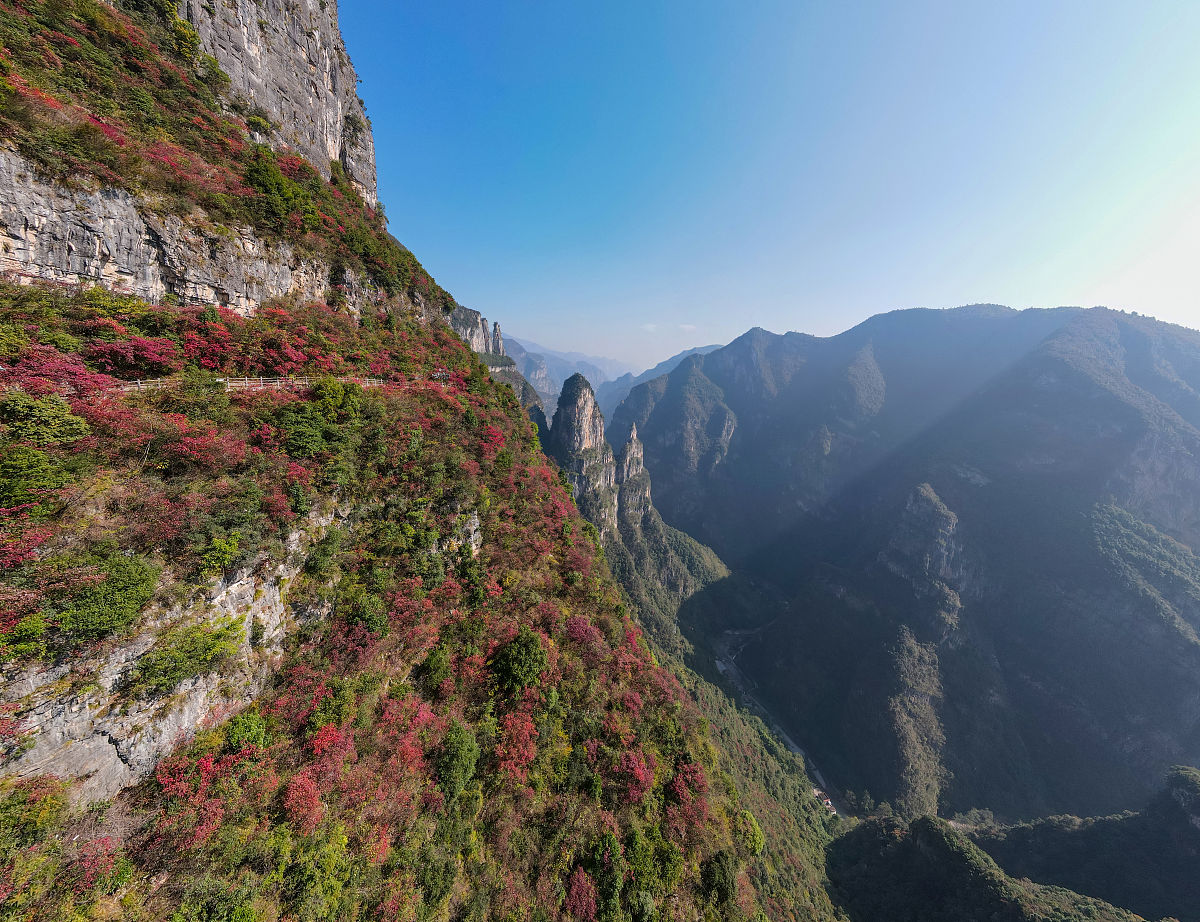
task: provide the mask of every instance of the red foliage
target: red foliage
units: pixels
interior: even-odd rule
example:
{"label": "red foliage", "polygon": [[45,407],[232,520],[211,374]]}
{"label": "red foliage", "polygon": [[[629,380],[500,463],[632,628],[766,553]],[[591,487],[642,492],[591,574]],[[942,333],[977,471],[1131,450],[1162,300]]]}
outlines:
{"label": "red foliage", "polygon": [[577,866],[571,874],[566,887],[567,894],[564,906],[565,911],[578,922],[594,922],[597,911],[597,891],[594,883],[591,878],[583,868]]}
{"label": "red foliage", "polygon": [[98,373],[87,368],[79,356],[60,352],[55,347],[37,344],[30,347],[24,351],[13,366],[9,368],[0,367],[0,380],[6,384],[18,386],[35,396],[55,393],[85,396],[109,389],[118,384],[116,379],[108,375]]}
{"label": "red foliage", "polygon": [[178,348],[174,342],[168,339],[160,338],[134,337],[113,342],[93,341],[87,347],[89,358],[105,371],[150,377],[156,377],[179,369],[182,365]]}
{"label": "red foliage", "polygon": [[0,571],[14,568],[33,558],[37,548],[47,541],[52,534],[51,529],[43,526],[37,526],[30,520],[30,510],[36,508],[36,504],[25,504],[13,507],[0,508]]}
{"label": "red foliage", "polygon": [[289,821],[293,823],[301,834],[308,835],[318,826],[324,816],[324,808],[321,803],[317,785],[309,775],[301,773],[294,776],[288,784],[284,798],[284,805]]}
{"label": "red foliage", "polygon": [[81,895],[90,891],[100,879],[110,874],[115,863],[116,856],[112,837],[105,836],[85,843],[80,849],[80,856],[76,863],[76,870],[73,888],[76,893]]}
{"label": "red foliage", "polygon": [[641,803],[654,785],[654,775],[655,761],[652,755],[644,754],[637,750],[622,752],[616,767],[616,775],[624,784],[624,802],[631,805],[636,805]]}
{"label": "red foliage", "polygon": [[481,453],[486,460],[493,460],[499,451],[507,443],[503,432],[494,425],[489,425],[484,428],[480,441]]}
{"label": "red foliage", "polygon": [[236,805],[245,800],[247,794],[257,799],[271,794],[276,784],[272,769],[255,762],[256,749],[251,748],[218,758],[210,754],[193,761],[184,754],[162,761],[154,772],[163,792],[175,807],[160,816],[159,830],[175,838],[181,847],[190,848],[205,842],[219,826],[226,813],[226,798]]}
{"label": "red foliage", "polygon": [[568,638],[579,647],[580,654],[587,666],[594,668],[606,660],[610,652],[609,648],[602,633],[588,618],[580,616],[573,616],[566,621],[566,630]]}
{"label": "red foliage", "polygon": [[497,749],[498,769],[514,781],[522,783],[527,780],[527,768],[536,756],[538,733],[530,716],[524,713],[516,712],[506,715],[501,721],[501,737]]}

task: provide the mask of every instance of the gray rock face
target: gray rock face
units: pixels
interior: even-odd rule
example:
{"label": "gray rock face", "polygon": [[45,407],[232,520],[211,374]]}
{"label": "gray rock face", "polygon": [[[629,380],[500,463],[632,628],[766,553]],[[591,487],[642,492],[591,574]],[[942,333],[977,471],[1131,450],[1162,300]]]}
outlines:
{"label": "gray rock face", "polygon": [[582,375],[576,374],[565,382],[545,444],[547,452],[566,473],[581,514],[599,530],[604,540],[616,535],[618,506],[616,461],[612,449],[604,436],[604,422],[590,384]]}
{"label": "gray rock face", "polygon": [[[4,773],[17,775],[48,774],[81,780],[73,795],[82,803],[109,798],[150,775],[158,761],[192,736],[207,721],[219,721],[244,707],[263,687],[280,660],[285,640],[301,616],[310,617],[320,612],[295,612],[285,601],[286,586],[299,572],[301,563],[262,562],[217,583],[199,604],[173,607],[146,621],[138,633],[93,657],[54,667],[36,666],[6,678],[0,689],[0,700],[19,704],[17,715],[25,731],[32,733],[32,747],[2,769]],[[229,616],[241,620],[243,636],[234,661],[216,672],[186,680],[164,699],[129,699],[122,687],[131,669],[164,629],[177,624],[212,622]],[[289,560],[303,561],[301,549],[324,532],[336,517],[332,511],[310,517],[305,530],[292,532],[287,541]],[[262,635],[253,647],[249,641],[255,621]]]}
{"label": "gray rock face", "polygon": [[373,206],[377,203],[374,142],[364,108],[357,94],[357,76],[347,54],[340,32],[336,0],[223,0],[215,3],[181,0],[180,14],[195,26],[205,50],[214,56],[231,79],[231,90],[265,112],[274,127],[268,140],[295,148],[328,177],[331,161],[340,161],[365,201]]}
{"label": "gray rock face", "polygon": [[[329,287],[329,267],[318,261],[299,257],[286,243],[268,244],[247,228],[231,228],[226,233],[172,216],[157,216],[143,209],[135,198],[120,190],[74,191],[40,181],[29,163],[13,151],[0,149],[0,272],[19,281],[38,279],[74,284],[97,284],[156,302],[170,293],[185,302],[224,305],[242,313],[251,313],[265,299],[292,295],[304,299],[323,299]],[[360,307],[372,297],[373,289],[361,279],[349,278],[347,296],[351,306]]]}
{"label": "gray rock face", "polygon": [[450,315],[449,321],[452,329],[478,354],[505,355],[504,344],[499,323],[494,323],[489,331],[487,319],[476,311],[458,305]]}

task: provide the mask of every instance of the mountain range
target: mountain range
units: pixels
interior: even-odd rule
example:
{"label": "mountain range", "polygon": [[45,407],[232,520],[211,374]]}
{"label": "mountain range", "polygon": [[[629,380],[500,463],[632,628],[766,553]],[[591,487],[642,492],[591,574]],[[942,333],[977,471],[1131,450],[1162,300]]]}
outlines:
{"label": "mountain range", "polygon": [[709,646],[723,630],[745,631],[738,663],[776,714],[843,788],[886,799],[908,814],[987,808],[1016,820],[1048,812],[1101,813],[1136,807],[1157,788],[1170,764],[1200,761],[1200,645],[1200,557],[1200,333],[1107,310],[1014,311],[991,305],[880,315],[832,339],[751,331],[724,349],[686,360],[669,375],[636,387],[614,416],[614,433],[637,429],[664,520],[715,549],[735,572],[771,586],[773,600],[721,623],[698,597],[689,604]]}
{"label": "mountain range", "polygon": [[724,347],[693,350],[639,376],[591,357],[516,343],[452,296],[391,233],[376,197],[374,142],[332,1],[0,0],[0,770],[0,920],[167,919],[177,922],[360,919],[563,922],[981,920],[1197,920],[1200,792],[1198,761],[1200,333],[1106,310],[1013,311],[994,306],[884,314],[832,339],[753,330]]}

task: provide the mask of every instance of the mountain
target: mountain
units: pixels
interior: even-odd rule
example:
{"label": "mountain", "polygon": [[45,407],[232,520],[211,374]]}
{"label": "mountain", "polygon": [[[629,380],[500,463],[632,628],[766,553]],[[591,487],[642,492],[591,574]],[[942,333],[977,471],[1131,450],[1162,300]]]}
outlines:
{"label": "mountain", "polygon": [[547,453],[562,469],[581,514],[597,529],[598,536],[617,581],[635,606],[655,641],[678,657],[689,652],[680,633],[676,617],[681,604],[705,586],[729,577],[728,569],[710,549],[664,523],[652,501],[650,480],[643,463],[643,448],[634,428],[617,456],[606,439],[604,421],[590,383],[578,373],[565,382],[546,444]]}
{"label": "mountain", "polygon": [[[616,434],[636,424],[664,520],[715,549],[736,573],[768,581],[779,594],[752,625],[704,622],[707,645],[725,629],[749,631],[737,664],[757,685],[756,691],[839,788],[888,800],[906,815],[984,807],[1014,819],[1061,811],[1087,816],[1135,807],[1151,795],[1171,764],[1200,762],[1200,651],[1196,632],[1200,622],[1200,431],[1200,333],[1106,310],[1017,311],[978,306],[945,312],[917,311],[885,314],[831,339],[752,331],[722,350],[687,359],[669,375],[634,389],[613,420]],[[700,593],[680,611],[686,624],[691,606],[711,612]]]}
{"label": "mountain", "polygon": [[539,354],[558,369],[573,368],[573,372],[583,373],[588,378],[587,369],[591,370],[594,376],[588,379],[602,382],[634,370],[629,364],[615,359],[573,351],[564,352],[547,348],[523,337],[519,342],[527,351]]}
{"label": "mountain", "polygon": [[829,873],[835,899],[853,922],[873,922],[882,918],[898,922],[956,922],[967,919],[1012,922],[1052,922],[1063,919],[1087,918],[1109,922],[1134,922],[1142,917],[1070,891],[1009,878],[989,857],[960,832],[936,818],[923,817],[908,824],[893,818],[868,821],[845,834],[830,848]]}
{"label": "mountain", "polygon": [[721,348],[719,344],[688,349],[660,362],[653,367],[636,375],[628,372],[612,380],[598,382],[596,393],[598,404],[606,419],[611,419],[617,407],[635,386],[663,375],[674,369],[687,357],[696,354],[703,355]]}
{"label": "mountain", "polygon": [[1200,921],[1200,773],[1194,769],[1174,768],[1163,788],[1141,812],[1094,818],[1058,816],[1010,827],[984,826],[970,831],[971,838],[1011,875],[1091,894],[1150,918],[1172,915],[1182,922]]}
{"label": "mountain", "polygon": [[518,341],[509,337],[509,353],[515,361],[518,368],[532,384],[541,397],[549,415],[552,420],[559,393],[567,379],[576,374],[581,374],[591,382],[600,382],[627,371],[629,366],[615,360],[587,355],[576,352],[565,353],[547,349],[529,341]]}
{"label": "mountain", "polygon": [[[329,0],[173,6],[165,0],[0,2],[0,160],[5,269],[0,295],[0,915],[6,920],[121,918],[189,920],[506,919],[651,922],[659,918],[845,920],[862,899],[904,902],[915,883],[987,919],[997,894],[1023,893],[1022,909],[1067,920],[1120,917],[1110,906],[977,870],[976,853],[958,846],[894,875],[886,848],[866,857],[870,894],[831,885],[848,827],[814,796],[803,758],[681,662],[675,609],[732,580],[714,554],[658,518],[633,427],[619,454],[603,450],[603,423],[587,383],[572,382],[556,434],[532,429],[498,330],[458,304],[390,234],[374,199],[373,146]],[[599,530],[582,519],[538,435],[558,444],[582,505],[591,489],[623,587],[614,582]]]}

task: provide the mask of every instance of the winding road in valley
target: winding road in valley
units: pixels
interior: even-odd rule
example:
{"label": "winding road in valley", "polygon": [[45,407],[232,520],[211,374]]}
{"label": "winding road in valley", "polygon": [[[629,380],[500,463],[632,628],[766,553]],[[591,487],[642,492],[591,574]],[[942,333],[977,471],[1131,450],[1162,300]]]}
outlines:
{"label": "winding road in valley", "polygon": [[715,645],[715,661],[717,669],[736,688],[743,703],[750,711],[761,718],[789,749],[803,759],[807,773],[831,799],[839,814],[847,813],[845,805],[834,797],[823,775],[808,755],[783,728],[781,724],[753,692],[754,683],[741,670],[736,661],[742,650],[766,628],[768,624],[752,630],[730,630],[722,633]]}

